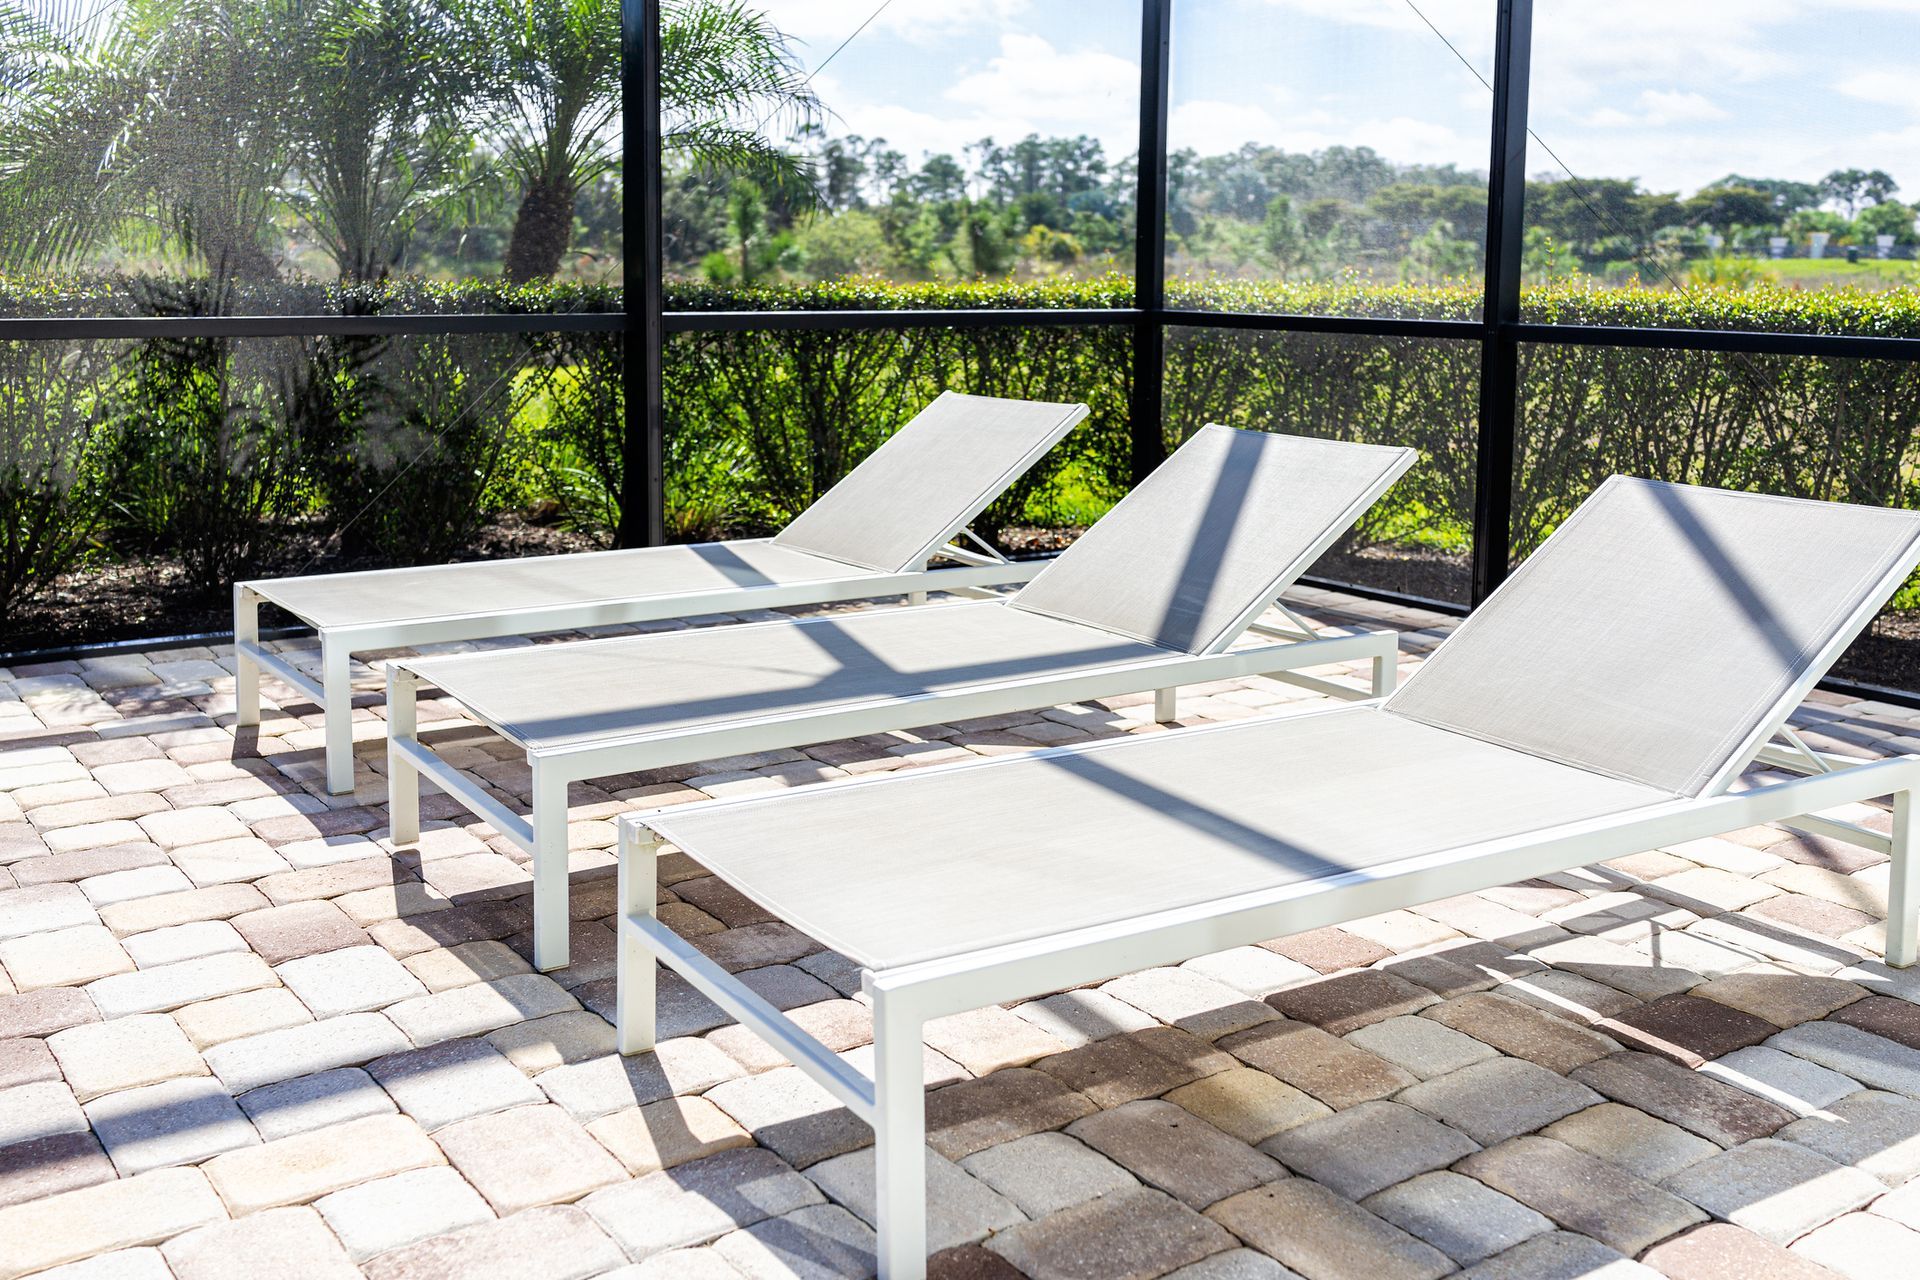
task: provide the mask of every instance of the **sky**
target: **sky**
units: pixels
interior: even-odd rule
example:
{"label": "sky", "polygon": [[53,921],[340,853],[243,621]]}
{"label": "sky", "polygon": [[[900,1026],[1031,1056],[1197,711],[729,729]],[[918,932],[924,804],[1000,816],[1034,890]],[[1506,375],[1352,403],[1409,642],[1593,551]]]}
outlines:
{"label": "sky", "polygon": [[[1564,172],[1546,149],[1581,177],[1635,177],[1651,189],[1689,193],[1729,173],[1810,180],[1844,166],[1887,170],[1920,201],[1920,0],[1536,0],[1529,172],[1541,177]],[[1495,3],[1480,0],[1179,0],[1175,12],[1171,143],[1214,154],[1252,141],[1297,150],[1368,144],[1393,161],[1486,167],[1491,94],[1462,61],[1491,78]],[[1005,143],[1026,135],[1091,134],[1117,159],[1136,149],[1139,15],[1133,0],[893,0],[814,80],[835,131],[883,138],[915,159],[990,137]],[[880,0],[759,0],[814,70],[875,11]]]}

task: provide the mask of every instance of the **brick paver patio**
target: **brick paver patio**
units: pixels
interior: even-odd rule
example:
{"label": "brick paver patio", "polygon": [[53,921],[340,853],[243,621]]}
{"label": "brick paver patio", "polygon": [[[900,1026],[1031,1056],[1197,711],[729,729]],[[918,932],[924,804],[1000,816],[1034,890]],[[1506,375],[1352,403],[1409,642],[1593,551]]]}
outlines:
{"label": "brick paver patio", "polygon": [[[550,976],[530,971],[530,884],[518,851],[431,793],[419,847],[386,841],[377,706],[360,709],[363,764],[356,796],[324,796],[317,709],[270,680],[262,728],[234,733],[229,652],[199,648],[0,671],[0,1280],[41,1273],[69,1280],[486,1277],[730,1280],[870,1274],[871,1135],[769,1049],[670,976],[663,980],[660,1053],[626,1061],[612,1054],[612,818],[625,810],[1152,729],[1147,696],[723,761],[576,789],[573,812],[575,964]],[[1832,1277],[1879,1280],[1920,1275],[1920,1065],[1920,979],[1880,965],[1888,881],[1885,858],[1842,844],[1759,828],[1196,960],[929,1027],[930,1206],[939,1277],[1050,1279],[1311,1280]],[[854,971],[678,856],[663,918],[856,1061],[870,1037]],[[1920,715],[1821,695],[1800,714],[1805,737],[1842,753],[1920,750]],[[427,700],[422,727],[450,760],[524,805],[528,771],[502,742]],[[1320,702],[1289,685],[1251,680],[1186,693],[1192,721],[1288,713]],[[1408,670],[1447,620],[1304,590],[1303,608],[1356,613],[1405,628]]]}

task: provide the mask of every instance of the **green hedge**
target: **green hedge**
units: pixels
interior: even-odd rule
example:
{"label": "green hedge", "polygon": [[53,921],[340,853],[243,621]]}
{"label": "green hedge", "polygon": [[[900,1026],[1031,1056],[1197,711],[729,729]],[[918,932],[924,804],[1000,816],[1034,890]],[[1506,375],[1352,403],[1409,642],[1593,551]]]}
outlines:
{"label": "green hedge", "polygon": [[[361,563],[455,556],[494,511],[542,507],[583,528],[604,531],[616,524],[623,463],[620,334],[0,342],[0,616],[73,564],[153,550],[178,556],[213,594],[263,560],[296,527],[325,531]],[[670,526],[683,539],[773,529],[810,502],[898,424],[943,389],[1088,402],[1093,417],[986,514],[984,526],[1085,523],[1125,490],[1129,463],[1130,332],[1124,324],[993,329],[679,334],[668,341],[666,378]],[[1920,506],[1920,364],[1591,347],[1525,348],[1514,542],[1526,552],[1600,479],[1614,471],[1851,501]],[[1170,447],[1207,421],[1417,446],[1424,460],[1349,540],[1465,552],[1471,525],[1479,348],[1475,342],[1192,329],[1168,332],[1165,437]],[[401,284],[349,291],[315,284],[211,297],[202,286],[119,278],[19,287],[0,282],[0,315],[618,311],[619,290]],[[1559,285],[1527,293],[1529,317],[1564,322],[1920,336],[1920,295],[1756,289],[1721,295]],[[673,310],[1072,308],[1130,306],[1129,280],[893,285],[871,282],[726,291],[694,284],[669,288]],[[1219,282],[1173,286],[1176,307],[1473,320],[1480,298],[1471,287]]]}

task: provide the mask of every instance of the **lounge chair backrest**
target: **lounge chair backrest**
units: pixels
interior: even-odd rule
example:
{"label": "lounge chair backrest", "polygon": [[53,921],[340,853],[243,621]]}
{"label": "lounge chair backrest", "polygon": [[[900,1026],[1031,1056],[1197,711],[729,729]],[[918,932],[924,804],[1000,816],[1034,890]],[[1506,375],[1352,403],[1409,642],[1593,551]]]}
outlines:
{"label": "lounge chair backrest", "polygon": [[881,572],[896,573],[919,568],[1090,412],[1086,405],[1006,399],[945,392],[885,441],[774,538],[775,543]]}
{"label": "lounge chair backrest", "polygon": [[1121,635],[1189,653],[1206,653],[1226,645],[1338,539],[1418,457],[1415,450],[1259,432],[1209,424],[1191,438],[1014,597],[1013,606],[1099,627]]}
{"label": "lounge chair backrest", "polygon": [[1731,492],[1617,476],[1603,483],[1385,705],[1391,712],[1565,763],[1692,797],[1725,786],[1920,562],[1920,513]]}

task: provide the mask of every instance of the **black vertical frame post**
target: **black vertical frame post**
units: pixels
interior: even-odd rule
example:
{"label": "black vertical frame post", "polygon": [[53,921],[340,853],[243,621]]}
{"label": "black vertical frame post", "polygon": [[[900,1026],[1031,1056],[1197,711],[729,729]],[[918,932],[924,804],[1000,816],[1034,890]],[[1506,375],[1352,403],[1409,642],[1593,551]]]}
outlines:
{"label": "black vertical frame post", "polygon": [[1494,71],[1483,340],[1472,555],[1472,601],[1477,605],[1504,580],[1509,568],[1517,434],[1520,301],[1523,250],[1526,153],[1533,0],[1499,0]]}
{"label": "black vertical frame post", "polygon": [[1130,406],[1130,479],[1137,485],[1165,459],[1164,408],[1164,347],[1167,192],[1167,142],[1173,0],[1141,0],[1142,24],[1140,119],[1137,169],[1135,303],[1138,310],[1133,337],[1132,396]]}
{"label": "black vertical frame post", "polygon": [[622,0],[623,226],[626,319],[623,369],[624,415],[622,502],[617,544],[624,547],[661,545],[664,541],[663,285],[661,65],[661,15],[658,0]]}

